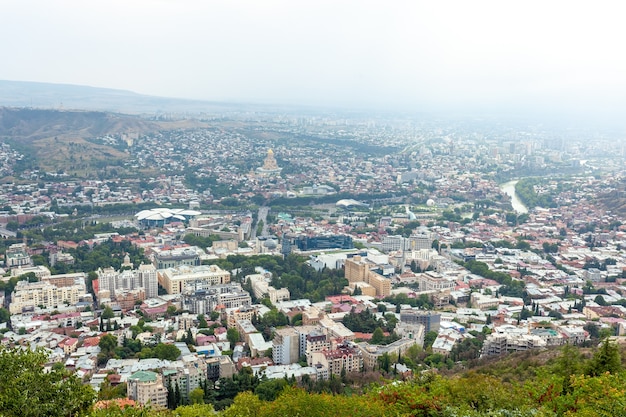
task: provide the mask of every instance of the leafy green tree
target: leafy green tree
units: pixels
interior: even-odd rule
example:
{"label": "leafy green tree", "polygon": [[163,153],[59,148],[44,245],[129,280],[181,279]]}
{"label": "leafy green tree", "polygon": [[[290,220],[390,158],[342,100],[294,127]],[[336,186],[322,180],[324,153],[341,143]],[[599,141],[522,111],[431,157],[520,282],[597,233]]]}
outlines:
{"label": "leafy green tree", "polygon": [[99,346],[102,352],[106,353],[111,352],[115,349],[118,345],[117,337],[114,336],[110,334],[108,334],[101,337],[99,342]]}
{"label": "leafy green tree", "polygon": [[267,401],[274,401],[280,394],[284,388],[288,385],[286,379],[268,379],[266,380],[262,380],[257,386],[254,391],[254,394],[258,396],[260,400]]}
{"label": "leafy green tree", "polygon": [[232,327],[227,330],[227,339],[230,343],[231,344],[231,348],[233,348],[236,343],[240,340],[240,335],[237,329],[233,327]]}
{"label": "leafy green tree", "polygon": [[383,330],[379,327],[377,327],[373,332],[371,340],[370,339],[371,344],[379,344],[383,342],[384,338]]}
{"label": "leafy green tree", "polygon": [[189,405],[185,405],[177,407],[172,413],[172,417],[203,417],[210,416],[215,414],[215,410],[211,404],[196,403]]}
{"label": "leafy green tree", "polygon": [[199,314],[197,317],[198,321],[199,319],[199,323],[198,327],[201,328],[208,328],[208,324],[207,322],[204,314]]}
{"label": "leafy green tree", "polygon": [[391,359],[388,353],[384,352],[378,359],[378,364],[381,370],[385,372],[389,372],[391,364]]}
{"label": "leafy green tree", "polygon": [[431,347],[438,335],[439,334],[435,331],[429,331],[424,337],[424,347],[425,349]]}
{"label": "leafy green tree", "polygon": [[386,325],[383,320],[377,319],[375,315],[368,309],[357,313],[354,310],[344,317],[343,324],[349,329],[353,331],[360,332],[372,333],[377,327],[386,328]]}
{"label": "leafy green tree", "polygon": [[[600,338],[600,329],[598,325],[592,322],[588,322],[583,328],[585,330],[589,333],[589,337],[593,340],[601,339]],[[582,305],[584,306],[584,299]],[[582,307],[580,307],[580,310],[582,310]]]}
{"label": "leafy green tree", "polygon": [[177,360],[181,353],[179,349],[174,345],[172,344],[158,343],[152,350],[153,357],[164,360],[168,360],[172,361]]}
{"label": "leafy green tree", "polygon": [[19,223],[13,219],[6,224],[5,228],[10,231],[17,231],[19,227]]}
{"label": "leafy green tree", "polygon": [[171,305],[167,307],[166,312],[166,317],[170,317],[176,314],[177,311],[176,306],[172,305]]}
{"label": "leafy green tree", "polygon": [[608,372],[609,373],[617,373],[622,369],[621,362],[621,358],[619,348],[615,343],[611,343],[608,338],[606,338],[595,353],[592,359],[587,363],[587,374],[593,376],[598,376]]}
{"label": "leafy green tree", "polygon": [[[89,413],[88,417],[173,417],[167,410],[159,410],[148,407],[125,407],[121,408],[116,404],[110,404],[108,407],[95,409]],[[209,413],[204,415],[210,415]]]}
{"label": "leafy green tree", "polygon": [[263,404],[259,397],[249,392],[243,392],[236,396],[232,405],[225,410],[221,415],[224,417],[243,417],[262,416],[261,411]]}
{"label": "leafy green tree", "polygon": [[0,308],[0,323],[5,323],[9,321],[10,319],[10,314],[8,310],[4,308]]}
{"label": "leafy green tree", "polygon": [[570,344],[566,344],[561,348],[561,352],[552,370],[554,374],[559,375],[563,381],[563,394],[570,393],[572,392],[571,384],[572,378],[576,375],[582,374],[584,361],[579,350]]}
{"label": "leafy green tree", "polygon": [[203,389],[198,387],[190,392],[189,395],[189,403],[192,404],[204,404],[204,391]]}
{"label": "leafy green tree", "polygon": [[601,306],[606,306],[607,304],[607,303],[602,295],[598,295],[594,298],[594,302]]}
{"label": "leafy green tree", "polygon": [[108,400],[120,398],[126,398],[127,394],[127,383],[121,383],[115,386],[112,386],[109,379],[105,377],[105,379],[100,385],[98,393],[98,400]]}
{"label": "leafy green tree", "polygon": [[85,416],[95,397],[94,393],[90,386],[84,384],[76,377],[63,369],[53,368],[50,372],[45,372],[44,365],[48,359],[46,354],[41,350],[34,351],[18,349],[10,349],[3,346],[0,349],[0,414],[5,417],[76,416]]}
{"label": "leafy green tree", "polygon": [[450,356],[453,361],[465,361],[479,358],[484,339],[484,335],[480,334],[479,333],[478,337],[463,339],[460,343],[456,343],[453,347],[451,351]]}
{"label": "leafy green tree", "polygon": [[101,317],[105,320],[110,319],[115,317],[114,311],[113,310],[110,306],[106,306],[103,311]]}

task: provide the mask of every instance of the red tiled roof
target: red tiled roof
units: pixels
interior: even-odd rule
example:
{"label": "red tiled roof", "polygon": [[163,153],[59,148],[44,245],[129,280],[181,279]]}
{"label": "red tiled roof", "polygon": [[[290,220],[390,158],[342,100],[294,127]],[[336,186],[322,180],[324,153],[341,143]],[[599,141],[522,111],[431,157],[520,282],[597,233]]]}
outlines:
{"label": "red tiled roof", "polygon": [[94,336],[96,337],[92,337],[86,338],[83,342],[83,346],[86,347],[91,347],[98,346],[101,336]]}
{"label": "red tiled roof", "polygon": [[94,409],[104,409],[108,408],[112,406],[116,406],[120,408],[132,407],[136,407],[136,401],[126,398],[119,398],[117,399],[109,400],[105,400],[99,401],[94,404]]}

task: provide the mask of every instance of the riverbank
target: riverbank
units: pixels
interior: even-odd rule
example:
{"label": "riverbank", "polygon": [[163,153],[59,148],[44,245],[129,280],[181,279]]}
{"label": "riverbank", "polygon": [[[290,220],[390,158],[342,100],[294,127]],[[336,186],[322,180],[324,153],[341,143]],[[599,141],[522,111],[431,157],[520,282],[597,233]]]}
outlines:
{"label": "riverbank", "polygon": [[502,191],[506,194],[511,197],[511,203],[513,208],[515,212],[519,214],[524,214],[529,212],[527,208],[518,197],[515,190],[515,186],[518,182],[518,180],[513,180],[508,182],[504,183],[499,186]]}

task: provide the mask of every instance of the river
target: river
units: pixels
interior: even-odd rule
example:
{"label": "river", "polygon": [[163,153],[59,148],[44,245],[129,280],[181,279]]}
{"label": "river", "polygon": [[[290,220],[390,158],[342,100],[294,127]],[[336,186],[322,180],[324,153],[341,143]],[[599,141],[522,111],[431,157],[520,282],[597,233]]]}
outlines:
{"label": "river", "polygon": [[511,181],[507,182],[500,185],[500,189],[506,194],[511,197],[512,206],[515,212],[519,214],[523,214],[528,212],[527,208],[521,201],[518,197],[515,191],[515,186],[518,182],[516,179]]}

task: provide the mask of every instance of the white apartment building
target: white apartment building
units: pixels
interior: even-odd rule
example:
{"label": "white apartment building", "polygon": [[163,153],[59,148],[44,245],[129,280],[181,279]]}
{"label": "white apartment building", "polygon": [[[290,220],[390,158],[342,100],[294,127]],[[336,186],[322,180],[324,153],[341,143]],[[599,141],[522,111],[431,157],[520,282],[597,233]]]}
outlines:
{"label": "white apartment building", "polygon": [[6,266],[10,268],[26,266],[32,266],[32,261],[27,251],[27,246],[23,243],[9,245],[7,249],[5,255],[5,260]]}
{"label": "white apartment building", "polygon": [[117,271],[112,268],[102,268],[97,271],[100,291],[106,291],[114,299],[116,292],[131,290],[143,288],[146,298],[154,298],[158,296],[158,288],[157,269],[152,265],[141,264],[137,270],[129,270]]}
{"label": "white apartment building", "polygon": [[453,290],[456,285],[456,281],[452,279],[446,277],[436,272],[428,271],[418,275],[418,279],[419,287],[420,291],[440,291]]}
{"label": "white apartment building", "polygon": [[30,283],[25,281],[19,281],[16,286],[11,299],[9,310],[11,314],[19,314],[27,310],[33,309],[39,306],[49,309],[56,308],[64,304],[70,305],[74,305],[81,301],[91,301],[91,295],[87,293],[84,282],[68,286],[57,286],[52,284],[48,281]]}
{"label": "white apartment building", "polygon": [[280,329],[276,329],[272,343],[272,358],[275,364],[285,365],[297,362],[299,358],[300,349],[299,348],[300,335],[296,329],[292,327],[287,327]]}
{"label": "white apartment building", "polygon": [[45,277],[50,276],[51,274],[50,270],[46,267],[42,265],[36,266],[23,266],[11,269],[11,276],[14,277],[20,276],[29,273],[34,273],[36,277],[40,280]]}
{"label": "white apartment building", "polygon": [[221,308],[230,309],[250,306],[252,303],[250,294],[242,289],[240,284],[236,283],[214,286],[207,289],[194,290],[193,285],[189,285],[182,295],[182,308],[196,314],[206,314]]}
{"label": "white apartment building", "polygon": [[173,386],[178,385],[182,398],[189,399],[189,394],[195,389],[200,387],[202,382],[207,380],[207,364],[205,358],[193,355],[185,355],[179,362],[183,362],[183,367],[176,367],[163,369],[162,371],[165,381],[169,383]]}

